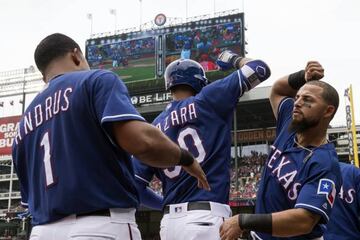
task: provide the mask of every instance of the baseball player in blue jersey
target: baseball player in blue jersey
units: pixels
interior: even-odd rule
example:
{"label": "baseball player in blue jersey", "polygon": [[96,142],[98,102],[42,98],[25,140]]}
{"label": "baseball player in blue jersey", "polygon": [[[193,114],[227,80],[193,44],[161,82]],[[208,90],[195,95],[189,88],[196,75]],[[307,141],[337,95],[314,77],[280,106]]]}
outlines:
{"label": "baseball player in blue jersey", "polygon": [[[171,139],[182,147],[190,151],[201,165],[207,176],[212,191],[205,191],[197,189],[195,180],[179,167],[163,169],[149,167],[137,161],[135,163],[135,171],[141,190],[140,198],[142,202],[151,207],[163,208],[164,214],[161,224],[160,236],[162,240],[181,239],[220,239],[219,228],[224,219],[231,216],[231,211],[228,205],[230,182],[230,162],[231,132],[233,113],[240,97],[270,76],[270,68],[262,61],[243,58],[229,51],[225,51],[219,57],[218,64],[223,68],[234,67],[238,69],[228,76],[209,84],[201,65],[193,60],[185,59],[176,60],[169,65],[165,72],[166,89],[171,91],[173,100],[159,116],[154,120],[153,124],[162,131]],[[164,198],[161,203],[158,198],[147,195],[146,187],[151,180],[154,174],[162,181]]]}
{"label": "baseball player in blue jersey", "polygon": [[35,51],[35,61],[47,85],[32,101],[21,119],[18,131],[13,148],[13,159],[21,187],[22,204],[28,207],[32,217],[33,228],[30,238],[35,240],[80,239],[141,239],[140,233],[135,222],[135,210],[139,203],[131,160],[129,154],[133,154],[141,161],[156,167],[169,167],[180,163],[186,171],[199,178],[199,186],[208,189],[209,187],[201,167],[186,150],[181,149],[156,128],[146,123],[132,105],[126,87],[116,75],[108,71],[98,70],[89,70],[88,64],[76,42],[67,36],[58,33],[50,35],[41,41]]}
{"label": "baseball player in blue jersey", "polygon": [[343,184],[338,194],[334,205],[332,214],[329,222],[326,226],[326,229],[324,235],[325,240],[360,240],[360,169],[353,165],[344,163],[340,163],[340,168],[342,176]]}
{"label": "baseball player in blue jersey", "polygon": [[255,214],[240,214],[229,219],[222,225],[220,234],[222,240],[236,239],[244,231],[250,231],[253,239],[273,240],[278,239],[322,239],[323,232],[320,225],[329,221],[335,198],[340,189],[341,183],[341,175],[338,162],[338,158],[333,144],[327,142],[326,136],[327,128],[337,109],[339,101],[339,96],[335,89],[325,82],[317,81],[323,77],[325,71],[318,62],[310,61],[304,70],[289,75],[279,79],[273,86],[270,97],[270,102],[277,121],[276,131],[277,136],[272,146],[261,177],[256,203]]}

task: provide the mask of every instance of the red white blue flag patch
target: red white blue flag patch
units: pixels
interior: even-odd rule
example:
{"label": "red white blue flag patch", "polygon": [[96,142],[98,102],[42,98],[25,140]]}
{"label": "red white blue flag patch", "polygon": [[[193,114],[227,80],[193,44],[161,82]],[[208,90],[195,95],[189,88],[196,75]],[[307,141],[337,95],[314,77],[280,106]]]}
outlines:
{"label": "red white blue flag patch", "polygon": [[329,203],[331,206],[332,207],[334,203],[336,194],[336,190],[334,182],[332,180],[323,178],[325,179],[320,179],[318,187],[317,194],[322,194],[326,195],[326,198]]}

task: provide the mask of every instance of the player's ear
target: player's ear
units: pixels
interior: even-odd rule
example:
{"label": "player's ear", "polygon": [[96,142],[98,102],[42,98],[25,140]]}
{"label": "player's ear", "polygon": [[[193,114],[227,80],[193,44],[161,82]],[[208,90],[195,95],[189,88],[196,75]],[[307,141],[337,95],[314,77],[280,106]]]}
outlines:
{"label": "player's ear", "polygon": [[79,53],[81,53],[77,48],[73,48],[75,49],[71,52],[71,56],[72,60],[76,66],[79,66],[81,62],[81,54]]}
{"label": "player's ear", "polygon": [[331,105],[328,105],[325,110],[323,117],[326,118],[330,118],[330,120],[333,116],[336,110],[335,106]]}

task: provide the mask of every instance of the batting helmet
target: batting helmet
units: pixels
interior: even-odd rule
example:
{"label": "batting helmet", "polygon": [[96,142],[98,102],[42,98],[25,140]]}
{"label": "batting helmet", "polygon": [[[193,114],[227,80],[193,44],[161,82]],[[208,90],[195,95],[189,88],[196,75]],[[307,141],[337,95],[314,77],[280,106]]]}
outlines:
{"label": "batting helmet", "polygon": [[205,72],[201,65],[195,61],[188,59],[179,59],[174,61],[168,65],[165,71],[165,84],[166,90],[168,90],[175,86],[180,85],[187,85],[194,89],[196,93],[200,92],[202,88],[208,84],[208,81],[205,75]]}

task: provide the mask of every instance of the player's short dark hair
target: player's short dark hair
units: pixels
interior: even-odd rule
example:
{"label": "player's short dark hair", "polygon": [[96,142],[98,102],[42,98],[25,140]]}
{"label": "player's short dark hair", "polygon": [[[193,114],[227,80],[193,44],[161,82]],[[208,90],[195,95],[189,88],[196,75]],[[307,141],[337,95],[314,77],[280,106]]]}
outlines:
{"label": "player's short dark hair", "polygon": [[310,81],[306,83],[306,84],[318,86],[322,88],[323,90],[321,96],[328,105],[331,105],[335,107],[335,110],[331,118],[333,118],[338,108],[339,104],[339,97],[338,93],[334,87],[327,83],[322,81]]}
{"label": "player's short dark hair", "polygon": [[61,57],[77,48],[80,52],[81,50],[78,44],[74,40],[67,36],[63,34],[59,33],[55,33],[48,36],[41,41],[36,48],[34,55],[35,62],[39,70],[43,73],[46,68],[50,62],[59,57]]}

